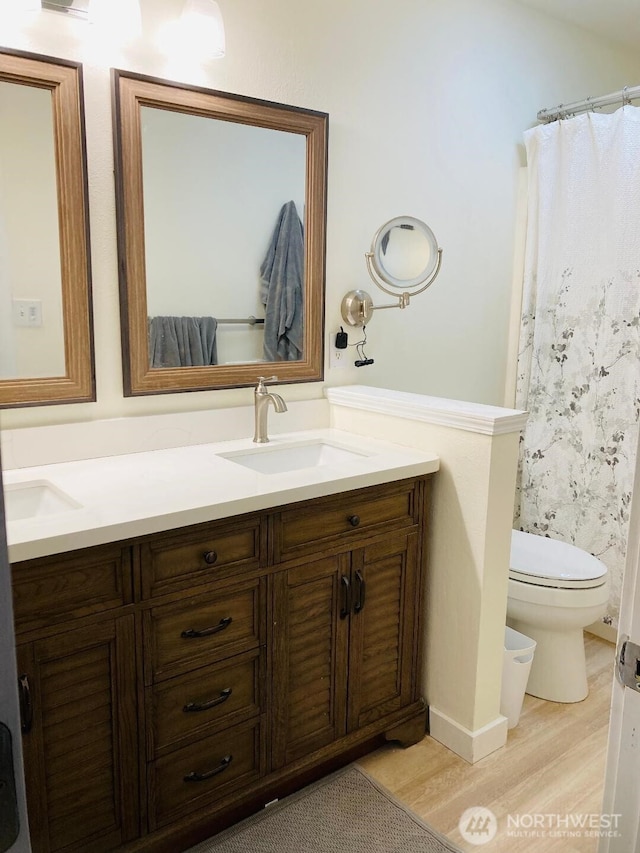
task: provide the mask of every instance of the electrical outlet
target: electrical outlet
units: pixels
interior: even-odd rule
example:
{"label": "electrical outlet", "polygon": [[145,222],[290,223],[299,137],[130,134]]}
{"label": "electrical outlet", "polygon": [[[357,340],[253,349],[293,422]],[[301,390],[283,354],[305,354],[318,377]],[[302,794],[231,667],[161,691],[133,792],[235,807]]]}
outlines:
{"label": "electrical outlet", "polygon": [[336,332],[330,332],[329,335],[328,345],[330,357],[329,358],[329,365],[331,369],[345,368],[349,366],[348,349],[339,349],[335,347]]}

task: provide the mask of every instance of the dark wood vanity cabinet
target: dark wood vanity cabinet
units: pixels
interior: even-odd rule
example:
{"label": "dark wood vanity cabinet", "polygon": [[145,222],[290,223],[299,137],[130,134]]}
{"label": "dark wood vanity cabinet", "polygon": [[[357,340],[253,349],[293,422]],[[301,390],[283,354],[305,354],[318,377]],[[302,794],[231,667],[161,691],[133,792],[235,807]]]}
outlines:
{"label": "dark wood vanity cabinet", "polygon": [[366,547],[307,563],[276,574],[274,578],[274,675],[273,708],[279,723],[274,733],[273,766],[278,769],[418,700],[414,670],[419,650],[415,646],[415,632],[420,616],[417,610],[417,531],[395,533]]}
{"label": "dark wood vanity cabinet", "polygon": [[397,739],[406,744],[419,740],[425,732],[425,708],[420,696],[423,595],[429,476],[290,505],[269,513],[260,513],[14,565],[13,575],[30,826],[34,853],[101,853],[105,851],[179,851],[309,778],[380,738]]}
{"label": "dark wood vanity cabinet", "polygon": [[137,744],[137,698],[135,618],[129,605],[132,600],[130,549],[109,545],[20,564],[13,569],[13,583],[22,724],[31,836],[33,851],[112,851],[140,834]]}

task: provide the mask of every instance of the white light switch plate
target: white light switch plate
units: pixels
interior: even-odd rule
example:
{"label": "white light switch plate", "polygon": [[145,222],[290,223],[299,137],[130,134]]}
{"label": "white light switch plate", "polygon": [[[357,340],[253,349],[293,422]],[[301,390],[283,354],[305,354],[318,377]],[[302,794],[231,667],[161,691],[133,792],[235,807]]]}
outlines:
{"label": "white light switch plate", "polygon": [[38,327],[42,326],[42,304],[41,300],[13,299],[13,303],[12,307],[13,313],[13,322],[15,326],[21,326]]}

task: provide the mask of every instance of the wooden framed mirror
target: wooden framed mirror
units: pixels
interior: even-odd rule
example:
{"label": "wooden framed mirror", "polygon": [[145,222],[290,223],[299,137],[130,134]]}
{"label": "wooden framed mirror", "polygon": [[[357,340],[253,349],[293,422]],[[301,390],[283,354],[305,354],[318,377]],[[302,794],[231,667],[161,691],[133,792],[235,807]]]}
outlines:
{"label": "wooden framed mirror", "polygon": [[323,342],[328,114],[113,70],[113,93],[124,391],[126,396],[254,385],[259,374],[275,373],[282,383],[317,381],[323,379]]}
{"label": "wooden framed mirror", "polygon": [[95,400],[86,161],[81,64],[0,47],[0,111],[2,130],[0,137],[0,408]]}

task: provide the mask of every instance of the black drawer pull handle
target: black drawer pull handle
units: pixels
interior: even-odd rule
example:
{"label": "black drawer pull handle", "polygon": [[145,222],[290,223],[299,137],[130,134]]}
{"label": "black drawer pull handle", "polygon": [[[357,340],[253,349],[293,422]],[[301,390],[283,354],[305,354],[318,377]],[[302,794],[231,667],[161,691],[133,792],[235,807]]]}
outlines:
{"label": "black drawer pull handle", "polygon": [[28,676],[24,674],[18,678],[19,696],[19,702],[21,722],[21,731],[24,735],[30,732],[33,724],[33,709],[31,691]]}
{"label": "black drawer pull handle", "polygon": [[217,767],[207,772],[203,773],[192,772],[184,777],[184,782],[202,782],[212,778],[227,769],[234,757],[230,754],[225,756]]}
{"label": "black drawer pull handle", "polygon": [[198,703],[190,702],[183,707],[183,712],[196,712],[205,711],[224,703],[232,695],[232,688],[226,688],[221,691],[220,696],[212,700],[202,703]]}
{"label": "black drawer pull handle", "polygon": [[218,559],[218,555],[215,550],[211,550],[204,553],[203,557],[205,561],[208,565],[214,565]]}
{"label": "black drawer pull handle", "polygon": [[357,569],[355,576],[357,583],[357,598],[353,606],[354,613],[358,613],[362,611],[365,603],[366,587],[365,581],[361,572]]}
{"label": "black drawer pull handle", "polygon": [[201,630],[196,630],[191,628],[181,632],[181,637],[187,639],[206,637],[217,633],[227,628],[232,623],[232,617],[223,617],[217,625]]}
{"label": "black drawer pull handle", "polygon": [[342,604],[340,612],[340,618],[344,619],[349,615],[351,608],[351,590],[350,581],[348,577],[344,575],[341,576],[342,596]]}
{"label": "black drawer pull handle", "polygon": [[358,527],[360,523],[360,517],[357,515],[352,515],[348,517],[349,524],[353,527]]}

